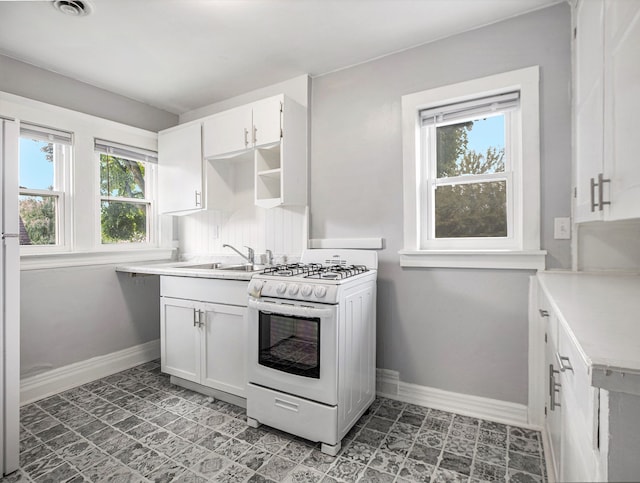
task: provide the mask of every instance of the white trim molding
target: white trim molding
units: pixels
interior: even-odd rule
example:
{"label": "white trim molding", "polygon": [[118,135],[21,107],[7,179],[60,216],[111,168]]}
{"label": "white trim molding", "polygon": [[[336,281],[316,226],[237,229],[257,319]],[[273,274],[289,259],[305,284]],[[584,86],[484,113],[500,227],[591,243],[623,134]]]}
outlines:
{"label": "white trim molding", "polygon": [[383,238],[359,238],[355,239],[309,239],[309,248],[350,249],[383,249]]}
{"label": "white trim molding", "polygon": [[156,339],[139,345],[105,355],[96,357],[51,370],[44,373],[22,379],[20,386],[20,404],[24,405],[101,378],[159,358],[160,354],[160,340]]}
{"label": "white trim molding", "polygon": [[178,249],[172,248],[138,248],[140,249],[98,251],[94,252],[72,252],[24,255],[21,255],[20,264],[20,270],[33,270],[97,265],[120,264],[135,262],[164,261],[169,261],[173,259]]}
{"label": "white trim molding", "polygon": [[398,372],[384,369],[377,369],[377,394],[380,396],[418,405],[497,422],[540,430],[540,426],[530,423],[528,416],[528,407],[522,404],[451,392],[435,388],[408,383],[400,381]]}
{"label": "white trim molding", "polygon": [[400,258],[400,265],[404,267],[465,268],[510,269],[545,270],[546,250],[516,251],[491,251],[423,250],[403,250],[399,252]]}

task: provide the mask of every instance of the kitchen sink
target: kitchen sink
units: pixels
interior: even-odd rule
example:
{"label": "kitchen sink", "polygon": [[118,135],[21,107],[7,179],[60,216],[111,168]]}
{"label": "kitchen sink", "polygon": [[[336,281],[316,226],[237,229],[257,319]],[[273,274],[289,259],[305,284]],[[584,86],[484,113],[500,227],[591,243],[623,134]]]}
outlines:
{"label": "kitchen sink", "polygon": [[241,264],[229,265],[221,263],[208,263],[204,264],[200,264],[176,267],[177,268],[185,269],[204,270],[212,270],[235,271],[240,271],[249,272],[260,271],[264,268],[261,266],[246,264]]}
{"label": "kitchen sink", "polygon": [[259,271],[263,270],[264,267],[255,265],[244,264],[242,265],[234,265],[222,266],[218,268],[219,270],[240,271],[244,271],[248,272]]}

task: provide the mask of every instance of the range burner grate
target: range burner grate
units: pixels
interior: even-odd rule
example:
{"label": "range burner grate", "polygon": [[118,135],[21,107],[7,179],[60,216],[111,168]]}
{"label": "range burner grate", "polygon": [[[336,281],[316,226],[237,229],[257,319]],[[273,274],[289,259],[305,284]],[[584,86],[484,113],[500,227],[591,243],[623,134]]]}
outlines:
{"label": "range burner grate", "polygon": [[294,264],[278,265],[277,266],[265,268],[263,274],[287,277],[293,277],[295,276],[308,278],[332,280],[341,279],[345,279],[368,271],[367,267],[363,265],[335,265],[325,266],[316,263],[308,264],[303,264],[298,263]]}

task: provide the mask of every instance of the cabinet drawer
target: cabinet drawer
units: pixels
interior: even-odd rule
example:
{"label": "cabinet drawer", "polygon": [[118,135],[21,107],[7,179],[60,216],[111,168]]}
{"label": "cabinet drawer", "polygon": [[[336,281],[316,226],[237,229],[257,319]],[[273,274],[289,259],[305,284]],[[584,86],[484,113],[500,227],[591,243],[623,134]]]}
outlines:
{"label": "cabinet drawer", "polygon": [[338,434],[338,411],[336,406],[328,406],[252,384],[247,385],[247,416],[256,420],[262,424],[271,425],[292,434],[315,441],[319,438],[322,443],[334,445],[339,441]]}
{"label": "cabinet drawer", "polygon": [[206,302],[241,306],[246,307],[248,298],[248,281],[240,280],[229,280],[197,278],[166,276],[161,276],[161,296]]}

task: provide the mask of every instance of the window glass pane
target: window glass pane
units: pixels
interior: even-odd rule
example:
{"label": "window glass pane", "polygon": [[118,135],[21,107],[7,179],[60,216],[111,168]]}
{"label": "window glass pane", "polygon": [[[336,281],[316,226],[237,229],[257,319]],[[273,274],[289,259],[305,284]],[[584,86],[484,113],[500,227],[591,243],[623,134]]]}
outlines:
{"label": "window glass pane", "polygon": [[141,199],[145,199],[145,168],[144,163],[108,155],[100,154],[100,195],[105,196],[134,198]]}
{"label": "window glass pane", "polygon": [[437,178],[501,172],[505,170],[504,161],[505,131],[504,124],[505,120],[503,114],[495,116],[456,124],[437,127]]}
{"label": "window glass pane", "polygon": [[101,235],[102,243],[106,244],[127,242],[136,243],[142,243],[147,241],[147,229],[146,227],[147,209],[146,205],[136,203],[132,203],[108,201],[101,201]]}
{"label": "window glass pane", "polygon": [[507,237],[506,185],[506,181],[494,181],[490,182],[442,186],[437,187],[435,191],[435,238],[492,237]]}
{"label": "window glass pane", "polygon": [[20,228],[20,245],[56,245],[56,228],[57,196],[35,196],[19,195],[19,202]]}
{"label": "window glass pane", "polygon": [[19,183],[20,187],[29,189],[54,190],[54,144],[25,138],[20,138]]}

